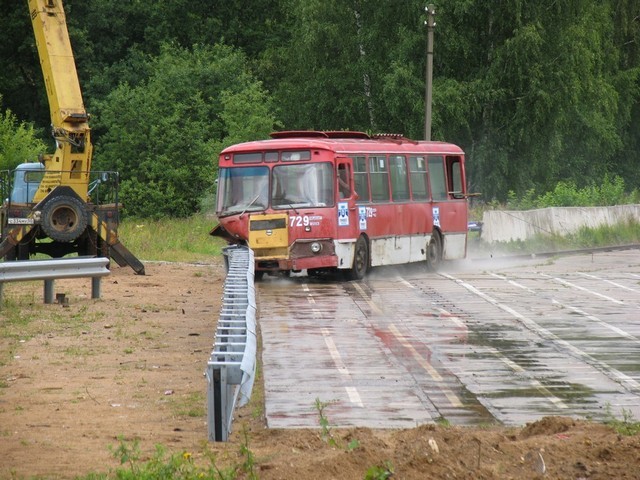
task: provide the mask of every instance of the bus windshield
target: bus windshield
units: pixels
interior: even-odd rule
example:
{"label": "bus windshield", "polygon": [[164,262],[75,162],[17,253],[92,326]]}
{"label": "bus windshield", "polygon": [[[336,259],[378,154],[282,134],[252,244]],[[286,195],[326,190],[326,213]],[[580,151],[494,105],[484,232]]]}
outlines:
{"label": "bus windshield", "polygon": [[268,204],[269,180],[269,169],[265,166],[259,167],[247,167],[223,168],[219,170],[218,183],[218,191],[217,210],[222,215],[229,215],[246,211],[252,211],[265,209]]}
{"label": "bus windshield", "polygon": [[272,208],[278,209],[333,206],[334,200],[333,170],[330,163],[307,163],[278,165],[272,169],[271,190],[269,188],[269,168],[265,166],[255,166],[224,168],[219,169],[217,209],[220,215],[231,215],[248,211],[258,211],[266,209],[270,202]]}
{"label": "bus windshield", "polygon": [[298,164],[280,165],[273,168],[272,191],[272,205],[273,209],[286,208],[313,207],[325,207],[333,204],[333,198],[334,194],[332,168],[330,163],[314,163],[312,164]]}

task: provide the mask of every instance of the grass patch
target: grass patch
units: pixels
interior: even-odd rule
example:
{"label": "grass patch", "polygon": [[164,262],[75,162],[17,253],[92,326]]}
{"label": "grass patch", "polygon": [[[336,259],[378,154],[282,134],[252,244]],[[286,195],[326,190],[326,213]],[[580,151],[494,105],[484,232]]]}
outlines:
{"label": "grass patch", "polygon": [[605,409],[605,418],[604,423],[614,429],[618,434],[626,436],[631,436],[640,434],[640,422],[636,420],[630,410],[622,409],[622,420],[614,416],[611,410],[611,406],[607,405]]}
{"label": "grass patch", "polygon": [[138,441],[126,442],[121,438],[118,447],[110,447],[111,453],[120,463],[119,467],[107,473],[91,473],[83,477],[76,477],[80,480],[105,480],[109,479],[126,480],[159,480],[163,479],[172,480],[176,479],[189,480],[203,479],[220,480],[230,480],[240,478],[254,480],[258,478],[254,464],[253,455],[249,447],[248,438],[240,445],[236,462],[222,467],[218,466],[216,456],[207,449],[203,452],[204,462],[195,462],[192,452],[170,453],[161,445],[156,445],[156,451],[150,459],[144,461]]}
{"label": "grass patch", "polygon": [[94,356],[98,354],[98,352],[92,349],[85,347],[75,345],[64,348],[63,352],[66,356],[77,357],[83,357]]}
{"label": "grass patch", "polygon": [[186,417],[201,418],[206,416],[206,412],[205,408],[206,402],[204,391],[198,391],[196,392],[192,392],[185,395],[171,397],[170,402],[170,406],[175,415],[181,417]]}
{"label": "grass patch", "polygon": [[210,230],[216,225],[217,221],[212,217],[199,214],[188,218],[163,219],[159,220],[127,218],[122,221],[119,227],[119,237],[129,250],[142,260],[199,263],[200,262],[206,263],[211,261],[211,257],[220,255],[222,249],[226,244],[223,239],[209,235]]}

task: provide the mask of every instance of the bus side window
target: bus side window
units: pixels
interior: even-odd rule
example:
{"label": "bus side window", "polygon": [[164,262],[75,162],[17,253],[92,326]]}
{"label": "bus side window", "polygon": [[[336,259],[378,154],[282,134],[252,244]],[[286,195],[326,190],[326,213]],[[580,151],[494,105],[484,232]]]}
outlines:
{"label": "bus side window", "polygon": [[409,199],[409,195],[408,174],[406,164],[405,156],[397,155],[399,156],[390,156],[389,159],[390,175],[391,173],[392,197],[393,201],[404,201]]}
{"label": "bus side window", "polygon": [[359,202],[369,202],[370,198],[369,179],[367,171],[366,157],[362,156],[353,157],[355,190],[359,198]]}
{"label": "bus side window", "polygon": [[448,188],[448,192],[451,197],[457,199],[464,198],[462,175],[462,163],[460,157],[447,157],[446,160],[447,166]]}
{"label": "bus side window", "polygon": [[428,199],[427,179],[426,170],[426,164],[425,157],[421,156],[411,156],[409,159],[409,163],[410,179],[412,194],[414,200],[424,200]]}
{"label": "bus side window", "polygon": [[351,197],[350,176],[349,168],[348,164],[342,163],[338,165],[338,174],[337,176],[338,180],[338,184],[339,198],[343,199]]}
{"label": "bus side window", "polygon": [[389,176],[386,156],[379,155],[381,156],[369,156],[369,167],[371,186],[371,197],[372,201],[388,201],[390,197],[389,186]]}
{"label": "bus side window", "polygon": [[448,200],[446,177],[445,176],[444,160],[442,156],[428,156],[428,166],[430,186],[432,194],[432,200],[437,201]]}

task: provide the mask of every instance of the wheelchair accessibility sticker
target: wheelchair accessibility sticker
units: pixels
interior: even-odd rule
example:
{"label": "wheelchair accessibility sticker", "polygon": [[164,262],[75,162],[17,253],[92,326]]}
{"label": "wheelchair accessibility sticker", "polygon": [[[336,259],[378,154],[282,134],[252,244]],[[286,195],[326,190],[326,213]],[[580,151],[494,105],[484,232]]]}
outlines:
{"label": "wheelchair accessibility sticker", "polygon": [[433,207],[432,209],[433,221],[433,225],[439,227],[440,227],[440,216],[439,207]]}
{"label": "wheelchair accessibility sticker", "polygon": [[338,225],[341,226],[348,226],[349,224],[348,207],[348,203],[346,202],[339,202],[338,205]]}
{"label": "wheelchair accessibility sticker", "polygon": [[358,212],[359,226],[360,230],[366,230],[367,228],[367,218],[366,207],[364,206],[359,206],[358,208]]}

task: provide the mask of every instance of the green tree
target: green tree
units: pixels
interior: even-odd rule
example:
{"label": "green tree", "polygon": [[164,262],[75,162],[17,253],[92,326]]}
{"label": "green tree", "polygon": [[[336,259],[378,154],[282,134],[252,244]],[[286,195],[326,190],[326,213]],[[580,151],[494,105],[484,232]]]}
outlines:
{"label": "green tree", "polygon": [[[166,58],[162,44],[187,52],[195,45],[209,50],[214,43],[226,43],[245,54],[244,66],[263,84],[239,97],[234,88],[202,86],[200,105],[208,114],[183,112],[189,118],[214,118],[212,125],[202,120],[202,131],[213,132],[205,143],[214,150],[245,135],[222,132],[227,124],[248,130],[242,116],[255,93],[273,96],[284,129],[343,129],[402,133],[412,138],[422,138],[424,125],[424,78],[426,50],[425,1],[403,0],[255,0],[250,7],[240,0],[220,2],[194,2],[175,0],[149,5],[139,1],[97,0],[65,0],[65,9],[85,101],[96,122],[92,122],[98,154],[114,141],[118,121],[103,122],[98,114],[110,111],[110,101],[152,93],[162,81],[155,58]],[[559,0],[555,2],[452,0],[436,5],[432,138],[460,144],[467,153],[468,176],[473,190],[483,192],[483,198],[504,200],[509,191],[520,197],[528,191],[551,192],[558,181],[573,183],[578,188],[601,181],[605,174],[621,176],[629,188],[640,187],[640,27],[636,0],[604,0],[595,6],[589,0]],[[43,129],[49,124],[49,113],[26,2],[6,2],[0,21],[0,89],[6,106],[21,120],[32,121]],[[187,86],[175,85],[178,92],[192,88],[195,82],[180,79]],[[171,94],[157,95],[156,103],[175,98]],[[185,101],[195,107],[197,102],[188,94]],[[141,111],[152,108],[140,102]]]}
{"label": "green tree", "polygon": [[639,100],[631,89],[621,90],[619,56],[619,50],[613,42],[613,2],[601,2],[595,12],[592,3],[585,0],[565,0],[551,3],[512,0],[499,5],[461,0],[443,5],[439,26],[442,32],[438,37],[438,66],[446,79],[448,100],[466,99],[466,105],[443,107],[436,82],[436,115],[448,114],[443,120],[454,122],[454,139],[469,152],[469,173],[474,184],[489,199],[496,197],[502,200],[509,189],[521,194],[535,186],[548,191],[560,179],[574,181],[581,186],[601,178],[610,170],[616,171],[612,161],[622,146],[627,121],[620,122],[621,113]]}
{"label": "green tree", "polygon": [[34,37],[29,15],[29,9],[26,1],[1,1],[2,13],[0,17],[0,60],[2,67],[0,71],[0,94],[3,98],[3,106],[11,110],[19,120],[31,121],[42,127],[50,125],[49,112],[43,78],[37,54]]}
{"label": "green tree", "polygon": [[29,161],[36,161],[39,154],[45,151],[45,145],[36,135],[33,125],[25,122],[19,122],[14,114],[10,110],[6,110],[0,114],[0,170],[9,170],[21,163]]}
{"label": "green tree", "polygon": [[289,36],[282,45],[272,46],[261,58],[261,68],[267,85],[273,92],[280,110],[279,115],[287,129],[342,129],[396,132],[415,137],[423,135],[423,113],[425,32],[422,27],[423,4],[414,0],[403,2],[400,7],[396,1],[346,0],[287,0],[284,21],[288,28]]}
{"label": "green tree", "polygon": [[149,76],[135,85],[123,83],[95,105],[96,127],[102,134],[96,146],[95,164],[101,168],[119,170],[121,177],[121,198],[128,214],[142,217],[187,216],[198,211],[201,199],[212,191],[215,177],[216,155],[225,144],[267,136],[274,126],[269,99],[259,83],[250,74],[245,56],[238,51],[226,46],[183,48],[165,44],[158,57],[148,57],[141,67]]}

